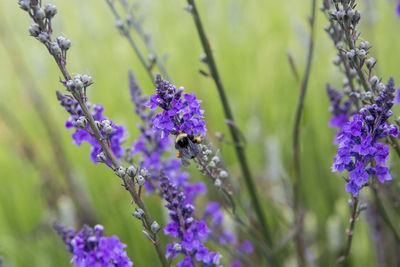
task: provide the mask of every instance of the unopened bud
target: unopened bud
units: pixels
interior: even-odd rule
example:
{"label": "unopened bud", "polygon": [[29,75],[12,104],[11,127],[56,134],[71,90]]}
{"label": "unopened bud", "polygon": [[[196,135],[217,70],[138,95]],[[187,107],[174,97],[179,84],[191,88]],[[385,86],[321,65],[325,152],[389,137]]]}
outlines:
{"label": "unopened bud", "polygon": [[109,125],[108,125],[104,127],[103,130],[106,135],[111,135],[114,131],[113,127]]}
{"label": "unopened bud", "polygon": [[223,179],[228,177],[228,172],[224,170],[223,170],[219,172],[219,176],[222,180]]}
{"label": "unopened bud", "polygon": [[40,42],[45,43],[48,41],[49,41],[49,37],[48,33],[44,32],[41,32],[37,37],[37,38]]}
{"label": "unopened bud", "polygon": [[144,177],[149,177],[149,172],[146,168],[142,168],[140,171],[140,175],[142,175]]}
{"label": "unopened bud", "polygon": [[128,167],[127,169],[127,173],[131,178],[132,176],[132,178],[136,176],[137,172],[137,167],[136,167],[133,165],[132,165]]}
{"label": "unopened bud", "polygon": [[175,243],[173,247],[174,252],[180,252],[182,250],[182,246],[178,243]]}
{"label": "unopened bud", "polygon": [[136,183],[137,182],[139,186],[143,186],[145,182],[145,180],[143,176],[139,175],[136,179]]}
{"label": "unopened bud", "polygon": [[105,154],[103,153],[105,152],[100,152],[96,157],[98,161],[103,163],[107,162],[107,159]]}
{"label": "unopened bud", "polygon": [[59,46],[57,42],[52,42],[50,45],[50,51],[53,55],[57,55],[61,54],[61,48]]}
{"label": "unopened bud", "polygon": [[372,57],[370,58],[366,61],[366,64],[367,68],[371,70],[375,65],[376,64],[376,60]]}
{"label": "unopened bud", "polygon": [[155,220],[151,225],[151,231],[155,234],[160,230],[160,226]]}
{"label": "unopened bud", "polygon": [[220,186],[221,188],[222,183],[220,179],[218,177],[214,182],[214,186],[219,188]]}
{"label": "unopened bud", "polygon": [[36,11],[34,16],[36,20],[40,20],[40,21],[44,19],[46,17],[45,14],[44,10],[42,8],[38,8]]}
{"label": "unopened bud", "polygon": [[54,17],[57,13],[57,9],[55,5],[49,3],[47,4],[46,5],[44,9],[46,17],[50,19]]}
{"label": "unopened bud", "polygon": [[87,75],[83,75],[81,78],[81,80],[83,83],[84,87],[87,87],[91,85],[92,83],[93,85],[93,80],[91,76]]}
{"label": "unopened bud", "polygon": [[122,20],[117,20],[119,21],[116,21],[115,25],[118,29],[123,30],[124,26],[124,24]]}
{"label": "unopened bud", "polygon": [[140,220],[143,218],[144,212],[142,209],[136,209],[136,210],[133,214],[134,217]]}
{"label": "unopened bud", "polygon": [[34,24],[29,27],[29,31],[30,35],[34,37],[38,37],[39,33],[40,35],[40,30],[38,25],[36,24]]}
{"label": "unopened bud", "polygon": [[119,177],[123,178],[124,177],[126,172],[124,167],[122,166],[121,166],[117,169],[116,173]]}

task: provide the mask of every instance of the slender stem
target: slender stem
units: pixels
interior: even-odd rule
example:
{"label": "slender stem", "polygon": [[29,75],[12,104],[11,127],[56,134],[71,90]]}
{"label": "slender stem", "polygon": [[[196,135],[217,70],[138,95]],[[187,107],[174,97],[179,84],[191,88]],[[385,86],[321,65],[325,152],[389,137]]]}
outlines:
{"label": "slender stem", "polygon": [[354,231],[355,223],[357,219],[359,214],[358,207],[358,199],[357,197],[353,197],[352,200],[352,209],[350,221],[350,226],[347,235],[347,239],[346,246],[342,255],[337,261],[339,263],[344,263],[347,259],[351,251],[351,248]]}
{"label": "slender stem", "polygon": [[[233,117],[225,91],[224,87],[220,78],[210,45],[207,38],[194,0],[186,0],[191,8],[191,10],[201,43],[207,57],[207,62],[213,79],[217,88],[226,118],[230,121],[234,122]],[[246,186],[251,198],[258,220],[260,224],[263,237],[270,247],[272,244],[272,238],[267,224],[266,217],[262,208],[247,161],[244,148],[241,146],[235,146],[235,149],[245,182]],[[229,124],[228,125],[234,144],[240,144],[240,137],[238,132],[233,125]]]}
{"label": "slender stem", "polygon": [[[144,68],[145,68],[148,75],[152,82],[153,84],[154,82],[154,76],[152,72],[151,67],[147,62],[133,38],[128,28],[124,25],[122,25],[120,29],[122,33],[127,39],[132,48],[139,59]],[[112,12],[116,20],[122,22],[121,16],[119,14],[111,0],[105,0]]]}
{"label": "slender stem", "polygon": [[[300,206],[298,189],[300,181],[300,166],[299,149],[300,127],[301,118],[303,111],[304,102],[307,90],[309,78],[311,70],[311,65],[313,56],[314,46],[314,29],[316,13],[316,0],[312,0],[312,12],[310,20],[310,29],[311,31],[308,48],[307,60],[305,72],[302,81],[300,91],[300,95],[296,111],[294,127],[293,136],[293,154],[294,176],[293,186],[294,202],[294,210],[296,221],[300,213],[299,212]],[[306,264],[304,241],[302,237],[302,228],[301,225],[296,237],[296,242],[298,258],[298,266],[305,266]]]}
{"label": "slender stem", "polygon": [[163,77],[167,80],[172,81],[165,66],[162,61],[158,56],[153,44],[149,35],[145,33],[141,25],[141,24],[134,14],[131,7],[131,9],[130,9],[127,1],[121,0],[120,1],[125,10],[131,17],[131,22],[134,29],[142,40],[143,42],[146,46],[148,50],[154,57],[155,62]]}
{"label": "slender stem", "polygon": [[380,214],[381,214],[383,220],[393,234],[393,235],[396,240],[396,242],[400,244],[400,236],[396,230],[388,215],[382,202],[377,191],[377,189],[375,186],[371,186],[371,188],[373,192],[376,204]]}

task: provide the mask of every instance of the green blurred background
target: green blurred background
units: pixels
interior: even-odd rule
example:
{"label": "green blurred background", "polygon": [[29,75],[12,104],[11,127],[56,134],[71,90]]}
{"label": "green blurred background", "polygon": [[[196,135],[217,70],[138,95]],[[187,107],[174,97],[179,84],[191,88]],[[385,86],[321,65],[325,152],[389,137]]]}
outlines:
{"label": "green blurred background", "polygon": [[[107,235],[117,234],[128,247],[128,253],[137,266],[157,266],[153,247],[143,235],[140,223],[131,216],[134,207],[130,203],[130,198],[113,174],[105,166],[95,165],[89,160],[89,146],[85,143],[81,148],[72,144],[71,133],[63,127],[68,116],[55,99],[55,89],[63,90],[58,81],[60,74],[54,62],[41,44],[29,35],[27,29],[31,22],[27,15],[17,7],[16,1],[2,0],[0,4],[1,37],[5,42],[0,42],[0,151],[0,253],[4,258],[4,266],[70,266],[70,256],[53,230],[48,227],[56,218],[70,225],[75,223],[73,201],[58,187],[65,184],[62,176],[57,168],[45,128],[27,91],[30,84],[44,97],[45,110],[52,118],[51,125],[56,131],[80,186],[88,196],[99,222],[105,226]],[[311,10],[310,1],[300,0],[273,1],[223,0],[201,0],[197,1],[237,123],[247,138],[248,157],[264,204],[271,202],[280,215],[276,215],[270,205],[265,205],[268,220],[277,240],[281,239],[289,229],[293,215],[288,205],[291,195],[290,183],[292,130],[299,88],[287,61],[287,51],[291,51],[300,72],[304,70],[309,32],[307,18]],[[305,225],[310,256],[317,267],[333,265],[343,243],[348,220],[347,196],[344,191],[344,182],[339,175],[331,173],[330,168],[335,151],[332,141],[335,131],[327,127],[329,115],[325,86],[328,81],[335,85],[341,85],[342,77],[330,61],[336,55],[331,42],[323,29],[327,19],[318,10],[315,34],[315,53],[302,123],[301,142],[302,180],[300,186],[301,197],[307,210]],[[146,94],[152,93],[152,85],[136,56],[114,25],[115,21],[105,1],[85,0],[52,1],[60,10],[54,21],[55,35],[63,35],[71,40],[73,45],[68,54],[68,67],[72,74],[92,74],[95,83],[88,92],[91,103],[103,103],[106,110],[105,114],[119,124],[126,125],[130,133],[126,144],[130,145],[138,133],[136,125],[139,121],[133,112],[129,96],[127,72],[132,69]],[[198,70],[206,67],[198,60],[202,51],[191,15],[184,10],[186,0],[143,1],[136,1],[139,5],[138,12],[143,15],[143,27],[150,35],[159,55],[166,54],[168,71],[176,84],[196,93],[205,110],[207,126],[211,137],[217,132],[228,133],[217,92],[212,80],[200,75]],[[361,23],[362,38],[371,42],[373,56],[378,59],[378,73],[386,81],[392,74],[396,81],[400,79],[399,61],[400,21],[394,12],[395,1],[363,1],[358,4],[364,16]],[[357,225],[354,239],[352,262],[354,266],[376,266],[376,252],[366,218],[363,214]],[[233,149],[223,144],[221,151],[237,183],[242,183]],[[156,220],[166,223],[158,197],[147,197],[147,201]],[[26,159],[27,145],[31,143],[36,164]],[[16,61],[27,67],[33,78],[24,71],[16,71],[13,65]],[[292,252],[285,260],[287,267],[296,263]],[[44,182],[43,175],[52,172],[51,181]],[[398,186],[398,179],[391,183]],[[368,199],[367,189],[363,196]]]}

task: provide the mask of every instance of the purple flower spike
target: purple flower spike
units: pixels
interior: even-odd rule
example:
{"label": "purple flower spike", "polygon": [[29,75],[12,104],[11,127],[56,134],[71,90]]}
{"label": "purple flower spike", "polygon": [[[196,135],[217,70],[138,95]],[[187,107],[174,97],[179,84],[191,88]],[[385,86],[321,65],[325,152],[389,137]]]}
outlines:
{"label": "purple flower spike", "polygon": [[133,264],[128,257],[126,252],[124,250],[127,246],[119,241],[119,238],[115,235],[111,237],[104,237],[103,234],[104,227],[100,225],[96,225],[93,229],[85,225],[78,234],[71,228],[66,229],[63,225],[55,222],[54,227],[66,245],[67,250],[74,254],[73,255],[72,261],[76,267],[91,267],[95,266],[102,267],[107,267],[111,266],[118,267],[131,267]]}
{"label": "purple flower spike", "polygon": [[152,120],[154,130],[162,132],[162,137],[166,137],[171,134],[176,135],[181,131],[186,133],[195,135],[200,134],[205,135],[206,132],[205,123],[202,119],[204,111],[202,110],[200,105],[201,101],[196,99],[196,95],[194,93],[188,94],[186,93],[182,94],[183,90],[182,86],[178,91],[174,85],[162,79],[160,74],[158,73],[155,81],[156,85],[156,95],[152,95],[146,105],[152,109],[159,107],[164,111],[155,115]]}
{"label": "purple flower spike", "polygon": [[[360,114],[354,115],[352,120],[345,124],[342,130],[336,137],[336,141],[339,146],[337,153],[334,159],[332,170],[342,172],[347,169],[350,180],[346,186],[346,191],[356,196],[359,190],[368,183],[370,175],[376,175],[377,179],[382,183],[392,179],[390,175],[389,170],[385,165],[389,155],[389,148],[378,141],[388,136],[392,136],[397,137],[398,133],[397,127],[393,125],[389,125],[387,121],[392,114],[391,109],[394,103],[395,91],[393,78],[391,78],[385,87],[374,100],[376,104],[367,105],[360,110]],[[372,165],[377,164],[375,167],[371,167],[370,160],[374,160]]]}
{"label": "purple flower spike", "polygon": [[[85,124],[79,126],[78,122],[84,115],[77,101],[71,96],[65,95],[58,91],[55,92],[60,103],[71,116],[67,120],[65,124],[66,128],[69,129],[74,128],[75,132],[72,134],[73,142],[79,146],[84,142],[90,143],[91,147],[90,159],[96,164],[98,163],[97,156],[102,150],[102,149],[96,138],[90,133],[91,131],[89,125]],[[124,152],[122,145],[126,131],[125,127],[113,123],[113,122],[103,115],[104,109],[103,105],[92,105],[87,103],[95,120],[100,122],[109,120],[112,133],[107,135],[110,142],[110,147],[116,157],[119,159],[123,156]],[[105,139],[106,135],[102,128],[101,133]]]}

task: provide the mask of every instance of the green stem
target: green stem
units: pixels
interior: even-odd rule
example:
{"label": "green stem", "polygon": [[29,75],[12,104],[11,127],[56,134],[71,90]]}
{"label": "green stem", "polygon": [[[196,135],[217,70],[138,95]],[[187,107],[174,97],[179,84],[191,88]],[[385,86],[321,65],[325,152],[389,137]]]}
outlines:
{"label": "green stem", "polygon": [[[233,116],[225,92],[225,90],[219,75],[212,51],[205,32],[194,0],[186,0],[191,8],[191,10],[201,43],[207,57],[207,62],[213,79],[216,85],[225,115],[225,116],[229,121],[234,122]],[[246,158],[245,151],[242,146],[234,145],[236,153],[240,165],[247,189],[250,195],[258,220],[260,224],[263,237],[269,246],[272,246],[272,240],[270,232],[269,232],[265,214],[261,206],[251,173]],[[240,141],[240,137],[238,132],[232,124],[228,124],[229,129],[234,143],[239,145]]]}
{"label": "green stem", "polygon": [[[124,24],[121,29],[122,34],[126,37],[130,45],[139,59],[141,63],[146,70],[147,73],[153,84],[154,84],[154,76],[152,72],[151,67],[147,62],[133,38],[129,30]],[[105,0],[113,14],[116,20],[119,21],[123,22],[121,18],[121,17],[113,4],[111,0]]]}
{"label": "green stem", "polygon": [[352,201],[352,209],[350,221],[350,226],[347,235],[347,239],[346,246],[342,255],[336,262],[341,263],[345,264],[351,251],[351,248],[354,231],[355,225],[355,223],[358,217],[359,212],[358,211],[358,198],[353,196]]}
{"label": "green stem", "polygon": [[375,186],[371,186],[374,196],[377,207],[381,215],[383,220],[387,226],[388,226],[396,240],[396,242],[400,244],[400,236],[397,232],[388,215],[376,189]]}
{"label": "green stem", "polygon": [[[313,56],[314,46],[314,31],[316,12],[316,0],[312,0],[312,12],[310,20],[310,24],[311,32],[309,41],[307,58],[306,69],[302,81],[300,91],[300,95],[296,111],[296,113],[293,134],[293,153],[294,175],[293,187],[294,201],[294,208],[295,218],[296,222],[300,212],[300,208],[298,188],[300,181],[300,165],[299,150],[300,128],[301,117],[303,112],[304,102],[307,90],[309,78],[311,70],[311,64]],[[306,264],[304,241],[302,235],[302,228],[301,225],[296,237],[296,242],[298,258],[298,266],[305,266]]]}

